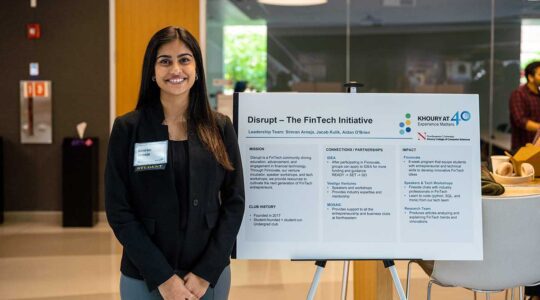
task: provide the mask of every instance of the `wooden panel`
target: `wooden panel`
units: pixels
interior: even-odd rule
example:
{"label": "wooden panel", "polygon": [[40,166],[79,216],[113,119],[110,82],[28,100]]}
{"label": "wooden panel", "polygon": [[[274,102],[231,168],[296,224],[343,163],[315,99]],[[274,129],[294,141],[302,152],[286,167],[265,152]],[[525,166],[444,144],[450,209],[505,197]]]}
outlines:
{"label": "wooden panel", "polygon": [[359,300],[392,300],[392,287],[393,285],[391,275],[389,270],[385,269],[382,261],[355,261],[353,265],[354,267],[354,299]]}
{"label": "wooden panel", "polygon": [[147,44],[152,35],[160,29],[170,25],[186,27],[195,37],[199,37],[199,0],[116,0],[116,116],[121,115],[134,109],[137,101],[144,53]]}

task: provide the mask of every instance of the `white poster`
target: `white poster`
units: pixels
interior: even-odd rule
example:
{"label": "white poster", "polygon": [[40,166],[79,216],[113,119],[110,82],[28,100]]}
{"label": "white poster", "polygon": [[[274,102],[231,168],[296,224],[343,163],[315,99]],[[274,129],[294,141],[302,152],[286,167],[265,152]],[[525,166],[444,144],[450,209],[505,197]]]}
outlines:
{"label": "white poster", "polygon": [[237,242],[237,257],[241,259],[402,259],[413,258],[448,260],[482,260],[482,234],[478,95],[414,94],[373,94],[247,93],[238,95],[236,117],[238,137],[243,164],[246,196],[246,210]]}

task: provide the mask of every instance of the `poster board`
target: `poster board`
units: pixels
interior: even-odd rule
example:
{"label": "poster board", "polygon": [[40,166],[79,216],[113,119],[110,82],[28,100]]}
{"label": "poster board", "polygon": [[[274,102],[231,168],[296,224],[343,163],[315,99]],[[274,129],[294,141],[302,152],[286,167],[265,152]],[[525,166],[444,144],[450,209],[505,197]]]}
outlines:
{"label": "poster board", "polygon": [[235,93],[234,118],[243,165],[246,196],[246,208],[243,221],[237,240],[237,259],[400,259],[415,258],[445,260],[482,260],[482,229],[480,171],[479,104],[478,95],[448,94],[354,94],[332,93]]}

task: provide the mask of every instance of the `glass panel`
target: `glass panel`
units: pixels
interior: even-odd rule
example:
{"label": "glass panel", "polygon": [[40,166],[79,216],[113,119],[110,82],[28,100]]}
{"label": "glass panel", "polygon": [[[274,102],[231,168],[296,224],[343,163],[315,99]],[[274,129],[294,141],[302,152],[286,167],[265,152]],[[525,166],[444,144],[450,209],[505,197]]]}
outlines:
{"label": "glass panel", "polygon": [[353,3],[351,13],[358,17],[353,19],[351,41],[351,76],[365,82],[368,90],[380,92],[453,92],[462,93],[475,89],[469,86],[474,82],[473,72],[489,58],[489,14],[490,2],[485,0],[475,1],[472,6],[470,1],[439,1],[435,3],[429,0],[405,1],[373,1],[371,6]]}
{"label": "glass panel", "polygon": [[276,91],[323,92],[339,92],[343,90],[342,86],[345,80],[346,58],[346,0],[330,0],[326,4],[314,6],[299,7],[267,6],[269,17],[267,22],[268,30],[268,91]]}
{"label": "glass panel", "polygon": [[[207,0],[207,58],[208,82],[211,94],[219,95],[233,90],[234,85],[242,89],[244,81],[248,89],[258,91],[342,92],[345,79],[346,59],[346,0],[329,0],[326,4],[307,6],[287,6],[262,4],[255,0],[234,1],[224,0]],[[259,33],[247,38],[247,32],[254,30]],[[227,81],[214,82],[213,79],[231,79],[231,83]],[[244,39],[237,38],[239,33],[244,34]],[[232,34],[223,35],[224,30]],[[261,79],[260,73],[264,73],[264,78]],[[225,82],[226,86],[217,86]]]}
{"label": "glass panel", "polygon": [[[207,66],[209,90],[212,95],[221,95],[222,103],[232,103],[230,96],[224,95],[238,86],[260,91],[340,92],[346,79],[355,80],[365,84],[361,91],[370,92],[449,93],[479,93],[483,147],[483,161],[490,152],[498,153],[510,149],[510,133],[508,103],[510,93],[524,81],[523,69],[527,62],[540,58],[540,2],[523,0],[495,0],[494,61],[491,60],[492,0],[365,0],[361,1],[341,0],[329,0],[326,4],[300,7],[267,5],[253,0],[207,0]],[[224,36],[225,30],[237,30],[233,33]],[[489,72],[493,63],[494,73]]]}
{"label": "glass panel", "polygon": [[267,34],[265,25],[226,25],[224,28],[224,75],[225,79],[235,83],[233,90],[225,87],[225,92],[237,91],[238,92],[249,91],[266,92],[267,60]]}
{"label": "glass panel", "polygon": [[488,130],[489,100],[490,23],[491,19],[491,0],[370,0],[368,1],[351,1],[351,79],[365,84],[364,91],[371,92],[442,93],[465,93],[480,94],[481,126],[482,130]]}
{"label": "glass panel", "polygon": [[[372,0],[351,2],[351,79],[365,82],[367,91],[378,92],[416,92],[455,93],[481,93],[478,81],[483,79],[486,75],[485,65],[489,59],[490,0],[447,0]],[[488,91],[482,91],[481,98],[486,98]]]}
{"label": "glass panel", "polygon": [[531,1],[496,0],[495,36],[494,84],[492,142],[492,154],[501,154],[505,150],[511,151],[511,130],[509,114],[509,99],[513,90],[526,81],[523,75],[526,64],[534,60],[539,60],[540,56],[540,3]]}

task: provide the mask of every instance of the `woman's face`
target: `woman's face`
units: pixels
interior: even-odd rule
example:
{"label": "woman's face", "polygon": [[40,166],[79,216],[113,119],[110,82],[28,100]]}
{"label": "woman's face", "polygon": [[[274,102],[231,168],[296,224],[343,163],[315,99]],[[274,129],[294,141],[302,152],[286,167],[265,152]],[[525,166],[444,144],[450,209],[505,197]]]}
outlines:
{"label": "woman's face", "polygon": [[178,40],[175,40],[161,46],[158,50],[155,66],[155,80],[161,91],[161,96],[189,96],[189,91],[196,81],[196,63],[192,51],[182,42]]}

